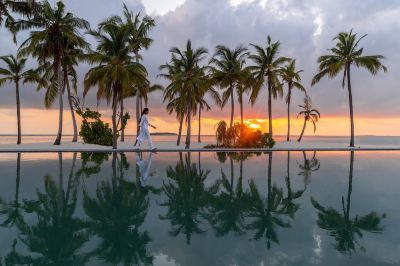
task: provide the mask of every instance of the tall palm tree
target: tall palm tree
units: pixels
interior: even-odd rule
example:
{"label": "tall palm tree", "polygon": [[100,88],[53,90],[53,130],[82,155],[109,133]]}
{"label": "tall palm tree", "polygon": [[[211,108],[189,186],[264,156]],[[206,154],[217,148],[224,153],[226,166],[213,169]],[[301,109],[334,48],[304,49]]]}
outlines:
{"label": "tall palm tree", "polygon": [[233,125],[234,119],[234,94],[235,88],[237,88],[244,75],[244,71],[245,61],[248,55],[247,48],[241,45],[232,50],[227,47],[222,45],[218,45],[212,59],[210,60],[211,68],[211,73],[212,77],[216,82],[221,89],[225,89],[222,95],[222,107],[224,107],[230,98],[231,104],[231,108],[230,127],[234,126]]}
{"label": "tall palm tree", "polygon": [[332,54],[320,56],[318,59],[319,67],[319,71],[312,80],[312,85],[314,85],[320,81],[323,77],[327,76],[330,78],[335,78],[343,70],[342,88],[344,88],[347,83],[349,101],[350,119],[350,130],[351,132],[350,147],[354,147],[354,122],[353,101],[351,81],[351,66],[366,68],[372,75],[376,75],[380,70],[387,71],[387,69],[380,61],[385,58],[381,55],[363,55],[363,48],[359,48],[360,41],[368,35],[364,35],[357,39],[357,35],[351,30],[348,32],[341,32],[332,40],[337,42],[334,48],[329,49]]}
{"label": "tall palm tree", "polygon": [[[102,99],[106,99],[108,103],[112,103],[113,147],[115,150],[117,148],[118,130],[117,111],[125,92],[130,91],[139,82],[144,83],[147,77],[147,72],[144,66],[139,63],[132,62],[130,54],[129,40],[130,32],[129,28],[124,25],[118,25],[114,23],[109,23],[105,26],[102,26],[97,29],[88,32],[98,41],[97,50],[88,56],[90,62],[100,64],[92,68],[86,73],[84,83],[84,95],[86,95],[91,87],[98,86],[97,96],[98,100]],[[121,113],[120,118],[124,115]]]}
{"label": "tall palm tree", "polygon": [[300,142],[304,134],[306,127],[307,122],[312,122],[314,129],[314,134],[316,130],[316,124],[320,118],[320,114],[318,110],[312,108],[311,98],[309,96],[305,96],[303,105],[299,105],[299,107],[303,110],[299,112],[297,117],[302,116],[304,117],[304,121],[302,131],[299,137],[298,142]]}
{"label": "tall palm tree", "polygon": [[287,109],[287,120],[288,120],[287,139],[288,143],[290,140],[290,105],[292,96],[292,92],[293,88],[296,88],[301,91],[305,93],[307,92],[301,83],[301,78],[300,73],[304,72],[302,71],[304,70],[297,70],[296,67],[296,60],[292,58],[285,66],[281,68],[281,75],[282,81],[288,85],[288,92],[286,97]]}
{"label": "tall palm tree", "polygon": [[41,6],[40,1],[34,0],[0,0],[0,27],[4,25],[8,29],[14,34],[14,42],[15,40],[15,29],[14,25],[15,21],[14,16],[13,18],[12,13],[16,13],[24,17],[30,17],[34,15],[38,11]]}
{"label": "tall palm tree", "polygon": [[354,155],[354,151],[351,151],[350,156],[350,165],[347,196],[346,201],[343,195],[341,201],[342,207],[341,212],[336,210],[333,208],[325,208],[312,197],[311,198],[311,203],[318,212],[318,219],[317,223],[320,228],[328,231],[330,236],[334,237],[335,241],[335,248],[341,252],[347,252],[351,257],[351,252],[356,250],[356,245],[358,245],[362,251],[366,249],[358,243],[357,237],[362,238],[363,236],[362,231],[374,233],[382,233],[383,229],[380,221],[387,216],[385,214],[381,215],[374,211],[362,216],[357,215],[352,219],[350,215],[351,201],[351,196],[353,188],[353,175]]}
{"label": "tall palm tree", "polygon": [[21,144],[21,124],[20,101],[20,81],[24,84],[30,82],[36,82],[40,83],[41,80],[37,72],[32,70],[33,69],[24,70],[27,58],[17,58],[12,55],[7,55],[9,56],[4,56],[0,57],[0,59],[6,64],[6,68],[0,68],[0,86],[7,82],[11,82],[15,84],[16,99],[17,117],[17,123],[18,131],[17,144]]}
{"label": "tall palm tree", "polygon": [[54,145],[60,145],[62,136],[63,120],[63,85],[62,60],[66,49],[66,45],[73,45],[80,46],[86,42],[78,30],[84,30],[89,28],[89,22],[83,19],[77,17],[70,12],[66,12],[64,3],[59,1],[54,8],[48,1],[44,1],[41,8],[31,19],[25,20],[20,20],[15,23],[16,30],[22,30],[29,29],[33,30],[27,40],[22,43],[20,49],[21,56],[30,55],[38,59],[40,64],[51,62],[55,78],[53,78],[50,86],[56,88],[57,94],[52,94],[52,98],[58,96],[59,100],[59,123],[57,136]]}
{"label": "tall palm tree", "polygon": [[176,47],[171,48],[170,51],[172,54],[170,63],[159,67],[168,71],[167,75],[171,76],[169,85],[166,88],[166,93],[165,97],[172,100],[181,97],[185,99],[184,106],[184,111],[187,122],[187,131],[185,144],[185,148],[189,148],[191,140],[191,120],[197,105],[198,100],[203,93],[204,89],[210,86],[210,82],[205,73],[205,67],[199,65],[207,53],[207,49],[203,48],[193,49],[191,41],[188,39],[186,46],[186,50],[182,51]]}
{"label": "tall palm tree", "polygon": [[255,54],[252,54],[248,57],[253,61],[254,65],[249,67],[257,81],[253,87],[250,99],[253,105],[256,101],[262,88],[266,81],[268,90],[268,108],[269,130],[270,137],[273,137],[272,118],[272,97],[276,99],[278,96],[283,97],[283,86],[279,80],[280,70],[283,64],[289,61],[289,58],[279,56],[280,42],[272,42],[271,36],[267,36],[267,45],[265,49],[261,46],[252,44],[250,45],[256,50]]}

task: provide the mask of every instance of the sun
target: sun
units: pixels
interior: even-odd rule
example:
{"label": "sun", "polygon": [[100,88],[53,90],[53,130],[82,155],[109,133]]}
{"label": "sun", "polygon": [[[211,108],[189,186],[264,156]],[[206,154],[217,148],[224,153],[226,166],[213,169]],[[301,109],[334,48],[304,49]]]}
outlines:
{"label": "sun", "polygon": [[259,129],[262,127],[258,124],[252,123],[249,123],[248,126],[253,129]]}

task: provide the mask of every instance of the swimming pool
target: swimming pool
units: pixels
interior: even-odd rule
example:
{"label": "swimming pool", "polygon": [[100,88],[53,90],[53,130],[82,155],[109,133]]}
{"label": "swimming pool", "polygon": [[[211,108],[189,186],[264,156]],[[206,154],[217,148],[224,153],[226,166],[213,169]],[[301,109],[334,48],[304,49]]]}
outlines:
{"label": "swimming pool", "polygon": [[36,265],[132,265],[398,265],[400,261],[399,197],[400,185],[400,152],[304,152],[240,153],[191,153],[54,153],[6,153],[0,155],[1,182],[0,191],[0,247],[3,263],[7,265],[31,264]]}

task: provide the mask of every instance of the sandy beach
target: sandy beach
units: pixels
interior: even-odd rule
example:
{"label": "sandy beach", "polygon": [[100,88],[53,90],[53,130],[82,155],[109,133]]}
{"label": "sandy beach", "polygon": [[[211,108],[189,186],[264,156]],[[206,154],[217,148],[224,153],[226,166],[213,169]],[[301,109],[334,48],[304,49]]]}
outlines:
{"label": "sandy beach", "polygon": [[[207,149],[203,147],[211,143],[207,142],[197,143],[199,142],[193,142],[190,149],[185,149],[184,144],[177,146],[175,142],[169,141],[158,141],[154,143],[157,148],[157,152],[193,151],[202,151],[206,152],[219,151],[263,151],[302,150],[354,150],[400,150],[400,145],[371,145],[358,145],[354,148],[350,148],[346,144],[338,142],[337,143],[333,142],[300,142],[295,141],[289,142],[277,142],[275,146],[271,149],[226,149],[222,148],[214,149]],[[75,143],[69,142],[64,142],[60,145],[56,146],[51,142],[44,142],[40,143],[28,143],[19,145],[13,144],[0,144],[0,152],[72,152],[76,151],[99,152],[108,152],[113,150],[112,147],[103,146],[99,145],[87,144],[80,142]],[[137,151],[131,142],[119,142],[117,151],[127,152],[132,151]],[[141,151],[150,151],[148,144],[144,144],[141,148]]]}

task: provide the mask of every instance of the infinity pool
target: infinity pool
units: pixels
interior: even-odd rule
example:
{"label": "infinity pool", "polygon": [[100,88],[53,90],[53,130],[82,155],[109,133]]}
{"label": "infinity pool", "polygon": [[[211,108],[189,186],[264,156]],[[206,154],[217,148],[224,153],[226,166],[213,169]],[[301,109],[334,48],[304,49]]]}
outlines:
{"label": "infinity pool", "polygon": [[400,265],[400,152],[274,152],[261,154],[237,153],[160,153],[152,155],[148,153],[91,153],[0,154],[0,249],[3,265],[242,265]]}

